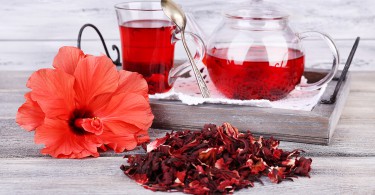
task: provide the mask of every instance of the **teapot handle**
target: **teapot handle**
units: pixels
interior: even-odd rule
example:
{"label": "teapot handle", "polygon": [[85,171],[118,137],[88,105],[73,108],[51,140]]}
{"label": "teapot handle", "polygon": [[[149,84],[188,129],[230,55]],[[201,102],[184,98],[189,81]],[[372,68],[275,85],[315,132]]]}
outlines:
{"label": "teapot handle", "polygon": [[205,41],[207,41],[207,36],[206,34],[201,27],[200,27],[195,18],[191,12],[188,11],[185,13],[186,15],[188,27],[192,30],[190,31],[194,33],[197,35]]}
{"label": "teapot handle", "polygon": [[[196,53],[194,56],[194,60],[197,62],[201,62],[204,58],[206,54],[206,48],[204,43],[200,36],[197,35],[191,32],[185,32],[185,36],[190,39],[192,39],[197,49]],[[177,79],[177,78],[190,71],[191,69],[191,65],[188,61],[178,66],[171,69],[169,73],[168,81],[169,85],[172,85]],[[176,42],[181,40],[177,35],[179,32],[178,33],[177,30],[173,33],[172,42]]]}
{"label": "teapot handle", "polygon": [[304,84],[300,84],[296,86],[296,90],[310,91],[319,89],[331,81],[334,77],[338,69],[339,63],[339,53],[337,48],[335,44],[331,38],[326,34],[320,32],[314,31],[306,31],[308,32],[298,33],[297,36],[302,40],[309,37],[317,37],[322,39],[326,42],[330,49],[334,58],[331,70],[323,79],[314,83]]}

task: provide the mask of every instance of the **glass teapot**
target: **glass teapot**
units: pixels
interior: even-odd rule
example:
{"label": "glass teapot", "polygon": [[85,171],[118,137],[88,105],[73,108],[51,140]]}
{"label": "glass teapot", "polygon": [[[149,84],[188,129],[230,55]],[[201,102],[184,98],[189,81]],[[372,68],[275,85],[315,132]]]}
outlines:
{"label": "glass teapot", "polygon": [[[249,3],[242,4],[238,7],[226,11],[222,21],[211,36],[206,41],[207,52],[204,61],[209,73],[211,79],[217,89],[228,98],[235,99],[259,99],[278,100],[284,98],[294,89],[303,90],[317,90],[332,80],[338,68],[339,62],[339,56],[337,48],[331,38],[326,34],[314,31],[299,33],[294,32],[288,23],[288,14],[280,10],[273,3],[272,5],[262,1],[253,1]],[[332,53],[334,59],[331,71],[322,79],[315,83],[301,84],[301,78],[304,72],[305,56],[301,41],[308,37],[317,37],[323,39],[328,45]],[[192,17],[188,17],[192,27],[197,26]],[[194,30],[199,32],[199,27]]]}

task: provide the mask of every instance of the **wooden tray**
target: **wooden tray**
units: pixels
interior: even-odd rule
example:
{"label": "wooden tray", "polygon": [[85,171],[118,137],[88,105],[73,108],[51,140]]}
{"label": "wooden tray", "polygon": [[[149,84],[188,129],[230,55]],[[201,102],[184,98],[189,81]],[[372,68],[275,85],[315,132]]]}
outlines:
{"label": "wooden tray", "polygon": [[[173,130],[184,130],[188,129],[193,130],[201,129],[204,124],[211,123],[220,125],[224,122],[228,122],[235,126],[241,131],[245,131],[249,130],[255,135],[261,135],[266,137],[273,136],[278,139],[288,141],[316,144],[328,145],[338,122],[350,90],[351,77],[349,72],[346,79],[342,84],[338,94],[336,103],[329,105],[318,103],[312,111],[299,111],[282,109],[249,107],[234,105],[226,105],[206,104],[195,106],[188,106],[177,101],[151,100],[152,109],[155,116],[153,128]],[[325,73],[318,70],[312,71],[310,70],[304,74],[307,79],[313,82],[324,77]],[[336,87],[337,81],[333,80],[329,84],[325,92],[321,99],[329,99]]]}

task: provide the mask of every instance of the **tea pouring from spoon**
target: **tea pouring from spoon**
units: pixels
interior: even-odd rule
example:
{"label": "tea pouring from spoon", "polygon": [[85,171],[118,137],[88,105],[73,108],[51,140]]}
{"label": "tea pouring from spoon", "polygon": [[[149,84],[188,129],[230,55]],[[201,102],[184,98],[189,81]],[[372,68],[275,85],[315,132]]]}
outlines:
{"label": "tea pouring from spoon", "polygon": [[163,11],[168,18],[170,18],[172,22],[174,22],[181,32],[181,36],[184,48],[187,54],[193,70],[195,76],[200,90],[203,98],[208,98],[210,97],[210,93],[204,80],[199,70],[189,49],[186,42],[185,35],[185,30],[187,21],[186,16],[182,9],[175,3],[171,0],[161,0],[161,4]]}

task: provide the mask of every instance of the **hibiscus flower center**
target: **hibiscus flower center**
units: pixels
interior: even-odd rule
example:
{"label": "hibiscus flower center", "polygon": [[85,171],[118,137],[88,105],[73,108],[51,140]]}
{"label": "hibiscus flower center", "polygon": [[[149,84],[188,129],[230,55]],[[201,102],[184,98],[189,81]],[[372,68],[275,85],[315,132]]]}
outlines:
{"label": "hibiscus flower center", "polygon": [[103,131],[103,123],[100,118],[96,117],[92,117],[94,118],[90,118],[76,119],[74,123],[76,127],[82,127],[84,131],[91,133],[93,133],[97,135],[101,135]]}
{"label": "hibiscus flower center", "polygon": [[93,116],[92,112],[88,111],[80,110],[76,110],[70,120],[70,126],[75,134],[79,135],[83,135],[91,133],[94,134],[98,135],[102,134],[103,130],[103,124],[102,120],[98,117]]}

